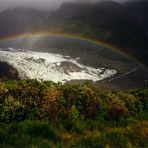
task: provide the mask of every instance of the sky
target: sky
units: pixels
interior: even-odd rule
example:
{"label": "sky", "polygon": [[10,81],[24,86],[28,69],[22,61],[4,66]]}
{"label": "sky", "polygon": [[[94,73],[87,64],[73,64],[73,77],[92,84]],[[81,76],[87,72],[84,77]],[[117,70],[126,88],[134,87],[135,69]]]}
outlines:
{"label": "sky", "polygon": [[[36,8],[40,9],[53,10],[58,8],[58,6],[59,8],[61,4],[66,1],[70,2],[73,1],[97,1],[97,0],[0,0],[0,11],[1,11],[5,9],[19,6],[23,6],[27,7],[27,6]],[[128,0],[115,0],[113,1],[123,2]],[[101,0],[98,0],[99,1]]]}

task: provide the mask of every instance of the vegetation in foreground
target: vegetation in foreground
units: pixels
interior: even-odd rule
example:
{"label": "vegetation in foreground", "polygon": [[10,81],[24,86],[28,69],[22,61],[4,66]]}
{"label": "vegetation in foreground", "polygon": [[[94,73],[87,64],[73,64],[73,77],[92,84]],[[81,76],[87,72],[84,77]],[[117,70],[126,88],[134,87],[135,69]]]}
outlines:
{"label": "vegetation in foreground", "polygon": [[6,148],[13,147],[53,147],[117,147],[121,148],[130,147],[128,148],[137,147],[148,147],[148,89],[123,91],[109,91],[97,90],[91,87],[90,84],[86,83],[79,85],[59,84],[61,83],[56,84],[52,82],[39,82],[35,80],[24,80],[22,81],[9,81],[0,83],[0,147]]}

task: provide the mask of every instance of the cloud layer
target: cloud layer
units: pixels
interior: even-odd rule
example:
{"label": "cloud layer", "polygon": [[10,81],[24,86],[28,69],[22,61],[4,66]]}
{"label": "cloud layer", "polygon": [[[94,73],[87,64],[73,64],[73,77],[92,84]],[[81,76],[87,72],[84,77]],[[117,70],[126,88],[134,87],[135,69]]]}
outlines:
{"label": "cloud layer", "polygon": [[[68,1],[68,2],[75,1],[82,2],[80,1],[84,2],[89,0],[0,0],[0,11],[5,9],[8,8],[20,6],[27,6],[36,8],[41,9],[52,10],[59,7],[63,2]],[[125,0],[114,0],[116,1],[123,2],[127,0]],[[101,1],[99,0],[90,0],[93,1]]]}

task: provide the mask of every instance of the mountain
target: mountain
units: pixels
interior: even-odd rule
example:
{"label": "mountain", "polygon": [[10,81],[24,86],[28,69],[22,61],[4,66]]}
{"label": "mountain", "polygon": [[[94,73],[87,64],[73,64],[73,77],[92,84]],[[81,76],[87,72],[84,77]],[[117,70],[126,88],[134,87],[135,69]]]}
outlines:
{"label": "mountain", "polygon": [[148,28],[148,23],[147,19],[148,13],[148,2],[144,1],[133,1],[122,4],[116,2],[110,1],[104,1],[96,3],[86,3],[80,4],[67,2],[62,4],[58,10],[54,12],[47,12],[30,8],[20,7],[6,10],[0,13],[0,37],[16,34],[24,33],[29,32],[51,31],[73,33],[78,34],[93,38],[99,39],[119,48],[141,61],[146,65],[148,64],[147,59],[148,54],[147,52],[148,44],[147,46],[148,36],[147,32]]}
{"label": "mountain", "polygon": [[46,12],[37,10],[32,8],[19,7],[17,8],[8,9],[0,13],[0,35],[1,37],[4,36],[20,33],[28,32],[37,31],[41,30],[45,21],[46,16]]}
{"label": "mountain", "polygon": [[148,18],[147,20],[148,16],[148,1],[142,0],[138,1],[133,1],[125,3],[125,5],[130,13],[131,13],[133,17],[135,17],[138,21],[140,25],[141,29],[143,29],[148,35]]}
{"label": "mountain", "polygon": [[[135,3],[137,3],[143,4],[144,6],[143,2],[134,2],[127,3],[123,5],[124,4],[118,4],[120,3],[110,1],[110,2],[106,1],[108,2],[101,2],[93,4],[84,4],[64,3],[59,10],[52,14],[52,16],[48,18],[48,22],[53,28],[57,28],[55,30],[61,29],[61,31],[66,32],[84,35],[85,36],[92,37],[106,42],[114,45],[122,49],[123,51],[128,53],[147,64],[148,64],[146,59],[147,55],[147,51],[146,48],[148,47],[147,43],[148,39],[147,33],[145,29],[146,28],[141,25],[143,23],[139,21],[139,17],[138,14],[134,13],[130,7],[133,6],[134,8]],[[137,8],[134,10],[143,9],[138,7],[138,4],[137,4]],[[148,9],[145,8],[145,12],[147,15]],[[145,16],[144,20],[147,20]]]}

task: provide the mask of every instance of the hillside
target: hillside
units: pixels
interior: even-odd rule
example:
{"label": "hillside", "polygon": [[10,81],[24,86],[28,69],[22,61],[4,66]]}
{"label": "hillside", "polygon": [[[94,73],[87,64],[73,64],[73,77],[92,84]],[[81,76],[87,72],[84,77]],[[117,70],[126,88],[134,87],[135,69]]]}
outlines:
{"label": "hillside", "polygon": [[40,11],[32,8],[22,7],[18,7],[14,8],[11,8],[4,11],[0,13],[0,37],[11,35],[22,33],[31,32],[39,30],[43,30],[44,26],[43,25],[46,19],[47,12],[44,11]]}
{"label": "hillside", "polygon": [[[123,51],[133,56],[147,64],[146,58],[147,56],[147,42],[148,38],[147,33],[144,26],[146,25],[143,21],[147,21],[146,17],[142,18],[142,20],[139,20],[139,15],[144,17],[147,13],[148,8],[148,5],[144,5],[143,2],[138,2],[137,6],[135,9],[131,7],[136,3],[131,3],[124,5],[114,2],[102,2],[95,4],[89,5],[91,4],[82,5],[78,4],[66,3],[61,6],[61,8],[50,17],[48,18],[49,22],[53,28],[53,29],[58,30],[65,32],[77,34],[81,34],[81,35],[93,38],[104,41],[113,45],[119,48]],[[143,4],[145,7],[145,11],[141,12],[140,9],[143,9]],[[136,13],[134,13],[134,9],[135,11],[140,10]],[[72,11],[72,10],[76,10],[77,11]]]}
{"label": "hillside", "polygon": [[10,65],[8,63],[4,62],[0,62],[0,79],[5,80],[11,80],[9,79],[14,80],[19,80],[18,71]]}
{"label": "hillside", "polygon": [[138,19],[138,21],[140,24],[141,29],[143,29],[146,33],[148,30],[148,19],[147,21],[148,14],[148,10],[147,12],[148,6],[148,1],[142,0],[140,1],[133,1],[125,3],[125,5],[128,9],[128,10],[132,15],[134,17]]}
{"label": "hillside", "polygon": [[148,145],[147,141],[148,135],[147,131],[148,127],[148,108],[147,107],[148,89],[125,91],[107,91],[94,89],[90,84],[86,83],[79,85],[63,85],[59,83],[57,84],[49,81],[43,82],[39,82],[35,80],[26,80],[24,81],[8,81],[4,83],[1,81],[0,86],[0,147],[60,147],[94,147],[119,147],[123,148],[128,147],[147,147]]}

